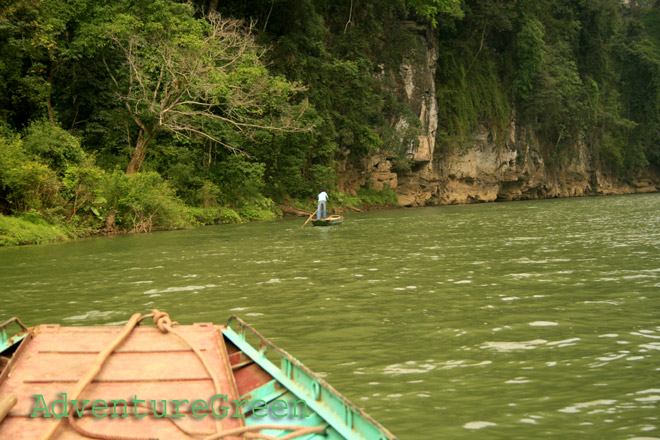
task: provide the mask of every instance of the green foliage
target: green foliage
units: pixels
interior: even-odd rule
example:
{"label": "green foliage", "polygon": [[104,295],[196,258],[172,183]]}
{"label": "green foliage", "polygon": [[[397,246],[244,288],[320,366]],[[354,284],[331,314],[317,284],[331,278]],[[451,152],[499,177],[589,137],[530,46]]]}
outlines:
{"label": "green foliage", "polygon": [[240,21],[211,13],[203,18],[196,18],[191,4],[167,0],[145,1],[115,1],[113,11],[102,26],[109,42],[122,59],[112,68],[108,68],[118,94],[125,105],[125,118],[131,126],[131,138],[134,149],[127,169],[128,173],[139,172],[146,152],[159,132],[164,131],[175,137],[183,137],[197,143],[209,140],[234,152],[241,152],[237,145],[241,138],[253,136],[258,131],[304,131],[309,129],[298,124],[306,106],[292,101],[303,88],[279,75],[271,75],[262,60],[264,50],[256,44],[248,28]]}
{"label": "green foliage", "polygon": [[480,124],[484,124],[494,130],[502,132],[508,123],[510,113],[509,106],[509,99],[506,93],[506,89],[499,76],[497,62],[489,59],[484,61],[471,63],[474,58],[473,51],[479,49],[472,47],[467,51],[457,47],[443,52],[438,62],[438,84],[437,84],[439,140],[445,147],[456,148],[464,144],[468,137]]}
{"label": "green foliage", "polygon": [[8,217],[0,214],[0,246],[38,244],[49,243],[68,240],[69,236],[63,228],[49,224],[44,221],[34,217],[30,219],[13,217]]}
{"label": "green foliage", "polygon": [[202,186],[198,190],[196,196],[196,204],[201,206],[205,208],[215,207],[218,205],[218,201],[222,195],[220,188],[212,182],[205,180]]}
{"label": "green foliage", "polygon": [[234,210],[226,207],[215,206],[213,207],[191,207],[190,210],[192,216],[199,224],[206,225],[228,224],[235,223],[240,223],[244,221],[239,214]]}
{"label": "green foliage", "polygon": [[43,120],[36,120],[31,123],[22,139],[24,147],[27,153],[38,158],[39,162],[46,165],[60,175],[64,173],[68,167],[80,164],[86,159],[86,155],[80,145],[79,140],[58,126],[54,126],[47,121]]}
{"label": "green foliage", "polygon": [[358,189],[357,193],[360,200],[361,204],[376,206],[398,206],[397,194],[386,185],[382,190],[378,190],[371,188],[362,188]]}
{"label": "green foliage", "polygon": [[657,166],[660,165],[660,107],[660,11],[652,10],[646,14],[641,24],[633,23],[628,27],[628,37],[622,45],[620,52],[621,70],[621,85],[623,105],[626,110],[625,118],[635,123],[635,128],[626,130],[627,142],[624,158],[626,169],[634,170],[644,166],[650,162]]}
{"label": "green foliage", "polygon": [[[6,0],[0,10],[0,212],[61,225],[70,234],[87,235],[102,228],[113,214],[117,231],[135,231],[272,218],[280,215],[274,200],[311,200],[321,188],[336,189],[340,170],[346,162],[356,164],[377,152],[388,156],[396,172],[405,173],[415,168],[405,153],[420,133],[419,109],[410,107],[401,79],[401,66],[424,63],[431,48],[437,54],[436,85],[438,104],[437,150],[470,148],[475,129],[487,129],[502,146],[512,118],[540,145],[548,166],[560,167],[571,158],[576,144],[585,144],[596,162],[626,180],[644,166],[660,166],[660,10],[648,1],[622,5],[621,0],[462,0],[384,0],[377,2],[349,2],[264,0],[215,2],[233,39],[216,38],[217,20],[199,13],[209,1],[121,0],[114,2],[39,0]],[[395,204],[394,192],[361,189],[356,196],[334,193],[330,202],[336,206]],[[258,21],[250,35],[237,19]],[[140,170],[144,173],[129,178],[116,169]]]}
{"label": "green foliage", "polygon": [[326,190],[333,187],[337,177],[336,170],[332,167],[319,164],[314,164],[307,170],[308,180],[310,181],[312,189],[311,192],[315,195],[321,190],[325,188]]}
{"label": "green foliage", "polygon": [[386,185],[382,190],[378,190],[371,188],[365,187],[357,189],[357,195],[348,194],[340,191],[332,193],[332,204],[336,206],[350,206],[354,207],[363,206],[398,206],[397,194]]}
{"label": "green foliage", "polygon": [[[414,122],[410,124],[411,129],[418,129],[419,117],[396,97],[400,86],[389,72],[398,72],[403,58],[424,59],[427,49],[414,30],[407,28],[402,22],[408,14],[406,3],[398,0],[391,0],[375,3],[331,3],[312,0],[303,0],[294,4],[283,2],[251,2],[243,7],[233,4],[226,9],[231,13],[240,13],[244,17],[270,17],[261,38],[274,44],[269,55],[274,69],[290,79],[307,85],[306,97],[311,107],[308,113],[315,128],[314,133],[304,138],[304,142],[286,142],[286,146],[277,142],[280,153],[279,157],[256,155],[268,165],[265,174],[267,191],[274,196],[308,197],[315,194],[319,186],[333,187],[336,182],[336,168],[340,160],[357,161],[378,151],[385,151],[394,157],[403,158],[409,138],[414,134],[406,133],[404,141],[393,127],[395,122],[403,118]],[[448,2],[429,3],[435,7]],[[271,143],[267,148],[269,152],[273,151]],[[383,76],[378,72],[388,72]]]}
{"label": "green foliage", "polygon": [[241,218],[251,221],[252,220],[272,220],[277,218],[277,214],[272,211],[258,207],[252,206],[245,206],[240,208],[238,212]]}
{"label": "green foliage", "polygon": [[570,48],[565,45],[559,45],[551,47],[547,47],[544,59],[542,73],[538,78],[527,104],[523,106],[524,117],[536,121],[537,129],[546,140],[557,146],[563,140],[569,141],[580,133],[585,127],[588,113],[585,104],[587,100],[585,96],[586,92],[579,74],[577,66],[571,55]]}
{"label": "green foliage", "polygon": [[191,225],[192,218],[185,205],[175,196],[174,192],[158,173],[150,172],[128,175],[118,170],[105,176],[105,181],[100,195],[107,201],[107,208],[116,212],[116,224],[121,230],[133,232],[148,232],[160,228],[183,228]]}
{"label": "green foliage", "polygon": [[356,207],[360,205],[361,201],[359,197],[339,191],[332,193],[332,204],[339,206],[351,206]]}
{"label": "green foliage", "polygon": [[45,218],[50,218],[52,213],[61,207],[61,198],[59,192],[61,185],[54,171],[46,165],[34,160],[26,150],[22,141],[17,135],[4,136],[0,136],[0,201],[4,206],[4,211],[19,213],[37,212]]}
{"label": "green foliage", "polygon": [[601,140],[601,147],[599,152],[603,161],[608,164],[614,169],[618,171],[625,169],[625,161],[624,156],[625,152],[623,148],[625,144],[622,139],[613,137],[606,133]]}
{"label": "green foliage", "polygon": [[261,163],[249,161],[246,157],[238,155],[228,155],[219,165],[218,167],[221,174],[217,176],[217,183],[219,191],[222,195],[222,200],[231,205],[237,207],[243,206],[261,198],[263,187],[263,177],[265,166]]}
{"label": "green foliage", "polygon": [[542,67],[544,56],[544,45],[543,41],[544,31],[544,26],[538,19],[533,18],[524,21],[520,31],[516,34],[516,55],[517,67],[513,84],[514,91],[521,100],[526,101],[530,99],[535,79],[539,74]]}
{"label": "green foliage", "polygon": [[446,14],[460,19],[463,15],[463,12],[460,7],[460,0],[408,0],[407,2],[414,11],[421,17],[429,21],[433,27],[437,27],[437,18],[439,15]]}
{"label": "green foliage", "polygon": [[88,234],[100,229],[104,223],[104,218],[107,211],[106,205],[107,201],[102,195],[102,185],[105,178],[105,172],[93,164],[90,159],[81,164],[68,167],[62,179],[62,188],[61,195],[66,200],[67,214],[67,220],[75,225],[77,229],[81,229]]}
{"label": "green foliage", "polygon": [[190,208],[191,214],[198,223],[206,225],[234,223],[241,223],[249,221],[264,220],[272,220],[282,216],[282,212],[272,200],[267,198],[262,198],[236,209],[220,206],[198,207]]}

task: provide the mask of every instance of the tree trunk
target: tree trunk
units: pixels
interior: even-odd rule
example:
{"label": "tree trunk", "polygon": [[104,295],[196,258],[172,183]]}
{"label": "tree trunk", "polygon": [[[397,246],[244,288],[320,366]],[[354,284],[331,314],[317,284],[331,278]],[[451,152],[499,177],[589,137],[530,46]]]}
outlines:
{"label": "tree trunk", "polygon": [[52,126],[55,126],[54,114],[50,95],[47,98],[47,106],[49,122],[50,122]]}
{"label": "tree trunk", "polygon": [[52,66],[49,73],[48,84],[48,89],[47,104],[47,108],[49,120],[52,126],[55,126],[54,113],[52,105],[51,97],[51,93],[53,88],[52,84],[53,82],[53,69]]}
{"label": "tree trunk", "polygon": [[302,217],[306,217],[313,213],[309,211],[300,209],[286,205],[279,205],[280,210],[281,209],[283,213],[297,216]]}
{"label": "tree trunk", "polygon": [[141,131],[138,137],[135,148],[132,154],[131,160],[126,170],[126,174],[134,174],[139,172],[146,155],[146,151],[147,145],[151,137],[149,136],[145,136],[143,131]]}
{"label": "tree trunk", "polygon": [[109,211],[105,221],[104,228],[101,230],[108,232],[112,232],[114,228],[114,224],[116,216],[116,211],[113,209],[109,210]]}

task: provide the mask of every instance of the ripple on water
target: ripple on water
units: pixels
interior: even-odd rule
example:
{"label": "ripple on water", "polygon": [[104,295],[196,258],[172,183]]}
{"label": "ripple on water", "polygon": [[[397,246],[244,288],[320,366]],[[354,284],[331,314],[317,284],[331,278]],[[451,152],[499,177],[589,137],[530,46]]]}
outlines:
{"label": "ripple on water", "polygon": [[87,321],[92,319],[97,320],[103,320],[114,315],[123,315],[123,312],[111,311],[105,311],[93,310],[85,313],[81,315],[76,315],[68,317],[63,318],[64,321]]}
{"label": "ripple on water", "polygon": [[425,363],[419,363],[415,361],[406,361],[408,362],[393,364],[385,367],[383,371],[384,374],[392,374],[396,375],[403,374],[426,373],[435,369],[437,365],[428,361]]}
{"label": "ripple on water", "polygon": [[547,321],[535,321],[528,324],[531,326],[555,326],[559,324],[557,322]]}
{"label": "ripple on water", "polygon": [[206,285],[195,285],[187,286],[171,287],[164,289],[153,289],[145,291],[144,294],[170,293],[175,292],[179,292],[200,290],[217,287],[217,285],[213,284],[208,284]]}
{"label": "ripple on water", "polygon": [[582,340],[579,338],[572,338],[568,339],[559,341],[552,341],[547,343],[548,346],[553,346],[564,347],[569,346],[576,345],[575,342]]}
{"label": "ripple on water", "polygon": [[557,411],[564,413],[577,413],[581,412],[581,410],[597,406],[610,406],[616,403],[618,401],[616,400],[599,399],[601,400],[597,400],[586,402],[580,403],[570,406],[564,408]]}
{"label": "ripple on water", "polygon": [[636,394],[645,394],[656,393],[660,393],[660,389],[654,388],[650,389],[643,390],[636,392]]}
{"label": "ripple on water", "polygon": [[525,377],[516,377],[516,378],[505,381],[506,384],[523,384],[531,382],[531,380]]}
{"label": "ripple on water", "polygon": [[592,301],[586,300],[588,301],[584,301],[584,304],[605,304],[618,306],[619,304],[618,302],[609,300],[599,301]]}
{"label": "ripple on water", "polygon": [[528,350],[535,349],[539,345],[548,343],[543,339],[537,339],[529,341],[521,342],[487,342],[482,345],[481,348],[486,349],[494,349],[501,352],[507,352],[517,350]]}
{"label": "ripple on water", "polygon": [[511,274],[506,274],[505,276],[513,278],[515,280],[521,280],[536,277],[542,276],[543,274],[523,273],[509,273]]}
{"label": "ripple on water", "polygon": [[462,426],[466,429],[475,430],[484,428],[492,426],[497,426],[497,424],[495,423],[484,421],[472,421],[474,422],[469,422]]}
{"label": "ripple on water", "polygon": [[648,331],[641,330],[638,332],[631,332],[630,334],[632,335],[639,336],[647,338],[656,339],[660,339],[660,336],[658,335],[649,334]]}

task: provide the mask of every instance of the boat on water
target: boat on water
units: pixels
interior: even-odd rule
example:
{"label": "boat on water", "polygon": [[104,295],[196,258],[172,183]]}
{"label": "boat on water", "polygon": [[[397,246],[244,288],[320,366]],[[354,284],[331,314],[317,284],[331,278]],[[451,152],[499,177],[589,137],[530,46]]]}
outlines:
{"label": "boat on water", "polygon": [[[20,320],[13,318],[0,325],[0,440],[76,440],[81,439],[146,440],[286,439],[327,440],[395,440],[395,436],[288,353],[276,346],[238,317],[232,316],[224,326],[207,323],[180,325],[171,321],[166,313],[155,310],[147,315],[134,314],[125,326],[64,327],[57,325],[42,325],[27,328]],[[144,319],[151,319],[155,325],[144,325]]]}
{"label": "boat on water", "polygon": [[332,215],[328,217],[323,219],[313,219],[312,222],[314,226],[330,226],[340,224],[343,222],[343,217],[339,215]]}

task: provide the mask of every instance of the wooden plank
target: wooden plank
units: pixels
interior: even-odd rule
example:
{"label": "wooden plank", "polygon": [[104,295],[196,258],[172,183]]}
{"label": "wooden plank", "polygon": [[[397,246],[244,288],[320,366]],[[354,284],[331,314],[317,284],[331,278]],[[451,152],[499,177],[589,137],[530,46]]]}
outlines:
{"label": "wooden plank", "polygon": [[249,365],[234,372],[235,379],[239,395],[245,395],[249,393],[253,390],[273,380],[273,377],[256,363]]}
{"label": "wooden plank", "polygon": [[[138,327],[106,362],[96,379],[84,392],[81,400],[100,400],[112,405],[111,400],[146,400],[167,401],[168,416],[172,416],[179,400],[179,423],[191,429],[205,432],[207,436],[218,428],[224,430],[243,426],[243,419],[231,417],[218,418],[200,411],[193,415],[192,402],[199,400],[210,401],[216,393],[212,380],[195,353],[176,335],[163,333],[152,327]],[[86,373],[100,351],[122,330],[118,327],[78,327],[40,326],[17,359],[11,373],[0,386],[0,393],[13,392],[19,401],[2,424],[0,440],[18,440],[38,438],[52,420],[31,415],[44,415],[45,411],[35,411],[40,395],[48,406],[73,389],[78,379]],[[155,437],[176,440],[189,438],[170,421],[150,415],[143,418],[136,417],[134,410],[129,408],[130,417],[120,417],[121,409],[115,417],[86,414],[80,420],[80,425],[90,430],[114,435]],[[218,329],[209,323],[175,327],[199,348],[218,378],[222,394],[226,394],[230,402],[239,397],[228,356]],[[52,440],[81,439],[80,435],[64,422]],[[58,404],[55,410],[61,412],[63,407]]]}
{"label": "wooden plank", "polygon": [[[117,335],[122,329],[117,327],[75,327],[41,326],[38,329],[39,333],[40,349],[44,352],[80,352],[97,353],[104,349]],[[156,352],[165,351],[191,351],[187,344],[175,336],[165,338],[157,337],[157,335],[164,335],[154,327],[138,326],[133,331],[130,338],[115,350],[115,353],[142,351]],[[191,326],[176,327],[185,335],[199,345],[204,343],[203,337],[193,330]],[[95,337],[81,337],[81,335],[92,335]],[[72,340],[77,341],[74,345],[70,344]],[[207,349],[202,344],[199,349]]]}
{"label": "wooden plank", "polygon": [[[210,377],[193,351],[182,353],[120,353],[110,356],[94,381],[136,381],[140,379],[148,381],[163,380],[179,380],[204,379]],[[22,366],[22,370],[16,372],[17,376],[26,383],[61,382],[66,383],[75,382],[88,371],[93,364],[97,354],[76,354],[38,353],[38,355],[26,358]],[[57,366],[54,368],[43,368],[46,366]],[[214,367],[220,367],[216,361]]]}

